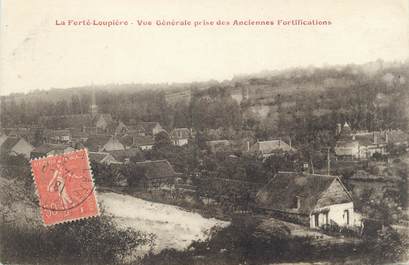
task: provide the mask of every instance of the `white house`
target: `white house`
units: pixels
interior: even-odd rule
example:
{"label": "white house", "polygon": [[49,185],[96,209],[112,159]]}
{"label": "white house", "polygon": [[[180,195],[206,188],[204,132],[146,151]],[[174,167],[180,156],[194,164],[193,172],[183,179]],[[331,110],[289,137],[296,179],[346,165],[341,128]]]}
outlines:
{"label": "white house", "polygon": [[182,146],[188,144],[188,141],[190,137],[190,130],[187,128],[176,128],[172,130],[170,135],[171,137],[171,139],[174,145]]}
{"label": "white house", "polygon": [[264,158],[267,158],[273,154],[279,152],[295,152],[296,150],[289,144],[280,139],[275,139],[277,140],[259,141],[258,141],[251,146],[250,148],[250,152],[253,152],[258,154]]}
{"label": "white house", "polygon": [[150,150],[153,148],[155,141],[153,137],[151,136],[140,136],[136,135],[134,136],[133,137],[133,146],[140,149],[141,150]]}
{"label": "white house", "polygon": [[335,154],[339,157],[347,157],[355,159],[367,159],[371,157],[376,153],[384,155],[388,154],[388,145],[401,146],[407,146],[408,142],[408,135],[400,130],[396,130],[374,131],[370,132],[366,131],[353,132],[347,122],[342,128],[338,124],[338,129],[339,133],[335,148]]}
{"label": "white house", "polygon": [[326,225],[336,225],[342,227],[346,227],[361,226],[360,215],[355,212],[353,199],[350,193],[337,176],[298,173],[294,172],[279,172],[258,192],[256,198],[260,208],[267,210],[289,220],[295,220],[312,228],[319,228]]}

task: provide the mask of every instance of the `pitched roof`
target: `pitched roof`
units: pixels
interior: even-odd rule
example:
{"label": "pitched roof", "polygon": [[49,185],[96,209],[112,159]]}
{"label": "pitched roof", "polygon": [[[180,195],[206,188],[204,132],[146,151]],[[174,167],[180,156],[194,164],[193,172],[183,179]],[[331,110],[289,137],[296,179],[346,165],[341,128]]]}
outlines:
{"label": "pitched roof", "polygon": [[109,151],[109,155],[110,154],[118,161],[123,162],[128,158],[130,158],[137,155],[137,154],[141,152],[137,149],[135,148],[132,148],[124,150],[119,150]]}
{"label": "pitched roof", "polygon": [[174,170],[171,164],[166,160],[158,160],[154,161],[150,161],[138,162],[135,163],[138,167],[143,168],[145,177],[149,179],[160,178],[164,178],[175,177],[179,174],[174,171]]}
{"label": "pitched roof", "polygon": [[336,143],[336,147],[349,148],[353,148],[357,147],[359,143],[358,141],[348,140],[338,140]]}
{"label": "pitched roof", "polygon": [[0,147],[2,154],[3,152],[7,153],[10,152],[13,147],[19,142],[21,138],[17,137],[8,137],[3,143]]}
{"label": "pitched roof", "polygon": [[65,149],[70,148],[70,146],[61,144],[43,144],[37,147],[32,150],[32,153],[44,153],[44,154],[54,150],[57,151],[63,152]]}
{"label": "pitched roof", "polygon": [[140,127],[143,127],[146,132],[151,132],[155,126],[160,125],[158,122],[140,122],[136,125],[142,126]]}
{"label": "pitched roof", "polygon": [[91,135],[87,140],[84,145],[91,151],[98,151],[98,148],[103,146],[110,140],[111,136],[103,135]]}
{"label": "pitched roof", "polygon": [[110,156],[110,154],[105,152],[88,152],[90,161],[92,161],[100,163],[102,160],[108,156]]}
{"label": "pitched roof", "polygon": [[288,145],[288,144],[283,141],[279,139],[279,140],[259,141],[254,144],[251,148],[251,152],[252,151],[260,152],[266,154],[278,151],[293,151],[294,149]]}
{"label": "pitched roof", "polygon": [[186,139],[190,137],[190,130],[187,128],[174,128],[171,133],[171,137],[174,139]]}
{"label": "pitched roof", "polygon": [[128,135],[121,137],[117,140],[121,141],[119,142],[125,146],[131,146],[133,143],[133,136],[129,135]]}
{"label": "pitched roof", "polygon": [[[312,174],[307,174],[292,172],[279,172],[258,192],[256,197],[258,202],[264,207],[287,211],[292,211],[303,214],[310,214],[317,206],[322,207],[334,204],[344,203],[352,201],[351,196],[337,176],[332,176]],[[344,192],[337,192],[324,197],[321,195],[334,183],[338,183]],[[300,209],[294,209],[294,200],[296,197],[300,197]]]}
{"label": "pitched roof", "polygon": [[89,134],[80,130],[76,129],[69,130],[71,131],[72,138],[88,138]]}
{"label": "pitched roof", "polygon": [[361,135],[355,135],[355,140],[358,141],[361,146],[369,146],[375,144],[374,139],[375,137],[378,144],[385,143],[385,138],[378,132],[371,132],[373,133],[369,133]]}
{"label": "pitched roof", "polygon": [[154,145],[155,141],[153,137],[149,136],[133,136],[133,144],[136,146],[141,146]]}
{"label": "pitched roof", "polygon": [[135,124],[137,125],[127,125],[128,131],[128,133],[144,133],[146,132],[144,127],[140,124]]}
{"label": "pitched roof", "polygon": [[52,136],[64,136],[71,135],[71,134],[70,130],[66,129],[60,129],[58,130],[46,130],[44,133],[49,136],[51,137]]}

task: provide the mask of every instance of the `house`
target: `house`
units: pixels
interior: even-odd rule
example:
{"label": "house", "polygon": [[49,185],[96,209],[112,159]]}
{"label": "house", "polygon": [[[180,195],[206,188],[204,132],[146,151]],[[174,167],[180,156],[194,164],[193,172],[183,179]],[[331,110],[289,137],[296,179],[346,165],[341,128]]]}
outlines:
{"label": "house", "polygon": [[71,129],[70,130],[71,134],[71,138],[72,142],[77,143],[85,143],[87,140],[89,136],[89,134],[79,129],[73,128]]}
{"label": "house", "polygon": [[30,159],[30,154],[34,147],[28,142],[23,138],[19,137],[7,137],[3,142],[0,147],[0,153],[3,155],[9,155],[13,156],[22,155],[28,159],[29,157]]}
{"label": "house", "polygon": [[187,128],[174,128],[171,132],[170,136],[172,141],[174,145],[182,146],[188,144],[189,139],[191,135],[191,131]]}
{"label": "house", "polygon": [[90,152],[88,153],[89,157],[89,160],[96,163],[109,165],[112,164],[116,164],[121,163],[115,159],[110,153],[104,152]]}
{"label": "house", "polygon": [[129,148],[131,149],[119,150],[109,151],[109,152],[116,161],[123,163],[129,162],[132,157],[143,157],[140,150],[136,148]]}
{"label": "house", "polygon": [[336,156],[342,158],[363,159],[367,159],[372,157],[376,153],[387,155],[387,147],[389,140],[389,134],[385,131],[379,131],[369,132],[365,131],[357,132],[352,132],[352,131],[348,123],[345,123],[340,132],[334,149]]}
{"label": "house", "polygon": [[112,124],[113,128],[112,133],[115,135],[124,135],[128,133],[128,127],[121,121],[117,121],[119,122],[113,122]]}
{"label": "house", "polygon": [[264,158],[266,158],[270,156],[275,153],[282,152],[293,152],[297,150],[293,148],[293,147],[280,139],[276,140],[262,141],[258,141],[251,146],[250,148],[250,152],[253,152],[258,154]]}
{"label": "house", "polygon": [[133,136],[133,147],[139,148],[141,150],[151,150],[153,147],[155,143],[155,141],[153,137],[151,136]]}
{"label": "house", "polygon": [[116,150],[123,150],[125,149],[123,145],[118,139],[118,138],[114,136],[98,135],[90,135],[86,142],[84,144],[88,149],[91,152],[106,152]]}
{"label": "house", "polygon": [[42,144],[32,150],[30,156],[33,160],[33,158],[45,157],[53,155],[61,154],[74,151],[74,150],[75,149],[70,146],[63,144]]}
{"label": "house", "polygon": [[127,133],[133,135],[142,136],[146,136],[147,134],[144,127],[140,124],[135,124],[137,125],[126,125],[127,129]]}
{"label": "house", "polygon": [[359,146],[359,142],[358,141],[350,140],[338,140],[334,149],[335,153],[337,157],[349,158],[358,159],[360,158]]}
{"label": "house", "polygon": [[140,169],[140,178],[138,182],[138,186],[146,190],[163,190],[170,189],[174,188],[176,178],[182,174],[175,172],[171,164],[166,160],[155,160],[157,161],[152,161],[136,162],[135,164],[139,171]]}
{"label": "house", "polygon": [[13,137],[21,137],[27,139],[29,139],[32,133],[30,129],[31,128],[20,127],[16,127],[18,128],[6,128],[7,134],[8,136]]}
{"label": "house", "polygon": [[72,139],[71,135],[71,131],[67,129],[60,129],[58,130],[47,130],[44,132],[45,136],[47,142],[52,143],[67,143],[65,144],[71,143]]}
{"label": "house", "polygon": [[128,149],[133,147],[133,136],[131,135],[126,135],[122,136],[118,136],[118,139],[122,145],[123,145],[125,149]]}
{"label": "house", "polygon": [[113,122],[114,122],[112,118],[111,114],[103,113],[97,113],[92,120],[92,127],[95,127],[97,131],[97,133],[106,133]]}
{"label": "house", "polygon": [[228,152],[232,151],[232,145],[230,141],[228,140],[213,140],[211,141],[207,141],[206,144],[211,152],[213,153],[220,152]]}
{"label": "house", "polygon": [[145,135],[147,135],[154,136],[160,132],[165,131],[162,127],[158,122],[140,122],[136,124],[137,127],[135,128],[143,128]]}
{"label": "house", "polygon": [[319,228],[326,225],[351,226],[360,226],[360,217],[354,210],[354,203],[351,195],[341,181],[339,177],[335,176],[312,174],[308,174],[293,172],[279,172],[257,193],[256,200],[261,209],[263,209],[280,218],[306,225],[312,228]]}

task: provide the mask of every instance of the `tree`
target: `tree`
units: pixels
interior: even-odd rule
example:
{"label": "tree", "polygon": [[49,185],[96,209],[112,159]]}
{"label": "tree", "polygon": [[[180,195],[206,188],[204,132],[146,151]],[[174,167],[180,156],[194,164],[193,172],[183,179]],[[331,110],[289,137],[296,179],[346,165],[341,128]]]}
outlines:
{"label": "tree", "polygon": [[155,135],[155,141],[154,146],[153,148],[157,150],[166,147],[171,146],[172,144],[171,140],[168,133],[164,131],[161,132]]}

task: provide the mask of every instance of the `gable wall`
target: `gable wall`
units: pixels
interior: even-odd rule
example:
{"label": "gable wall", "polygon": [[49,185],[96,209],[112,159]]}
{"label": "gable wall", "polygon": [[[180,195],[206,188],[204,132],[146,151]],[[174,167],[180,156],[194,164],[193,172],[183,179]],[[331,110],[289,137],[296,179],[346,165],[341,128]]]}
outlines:
{"label": "gable wall", "polygon": [[29,159],[31,151],[35,148],[33,146],[23,139],[20,139],[17,143],[11,150],[11,154],[23,154],[27,159],[28,157]]}
{"label": "gable wall", "polygon": [[334,180],[331,184],[326,191],[323,192],[317,202],[316,207],[317,208],[319,208],[331,205],[345,203],[350,202],[352,201],[345,190],[341,184],[338,180]]}

